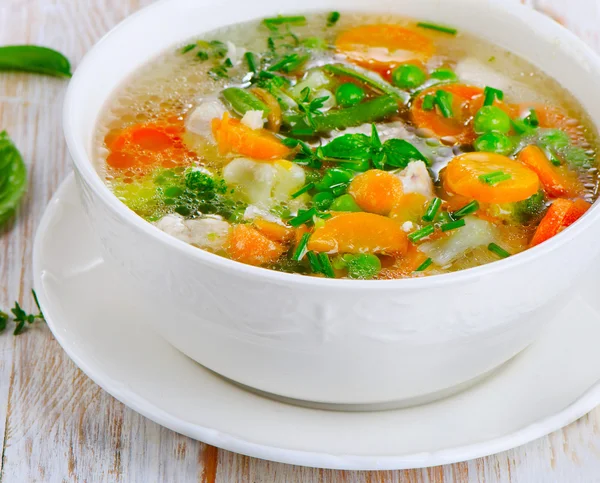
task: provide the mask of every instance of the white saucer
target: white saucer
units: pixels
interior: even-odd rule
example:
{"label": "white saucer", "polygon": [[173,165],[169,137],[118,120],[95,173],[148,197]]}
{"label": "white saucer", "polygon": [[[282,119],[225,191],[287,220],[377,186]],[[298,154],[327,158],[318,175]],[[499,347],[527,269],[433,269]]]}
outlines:
{"label": "white saucer", "polygon": [[145,321],[153,316],[152,301],[142,300],[131,287],[105,264],[96,241],[89,229],[71,176],[65,181],[52,200],[38,229],[34,250],[34,284],[50,329],[67,353],[90,378],[123,403],[156,422],[178,432],[228,450],[270,460],[308,466],[342,469],[403,469],[446,464],[488,455],[518,446],[564,426],[585,414],[600,403],[600,315],[600,301],[594,302],[594,293],[600,279],[600,270],[584,282],[574,297],[565,299],[565,306],[542,339],[502,368],[490,378],[458,395],[424,406],[389,411],[354,413],[303,408],[272,400],[245,390],[224,380],[181,354],[147,328]]}

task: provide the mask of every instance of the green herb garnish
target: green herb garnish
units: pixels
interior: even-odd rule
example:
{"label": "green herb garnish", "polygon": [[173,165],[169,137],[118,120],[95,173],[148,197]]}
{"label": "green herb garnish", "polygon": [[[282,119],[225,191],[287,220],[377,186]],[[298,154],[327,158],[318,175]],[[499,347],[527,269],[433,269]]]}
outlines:
{"label": "green herb garnish", "polygon": [[330,278],[335,278],[335,274],[328,255],[325,253],[319,253],[318,255],[318,259],[320,263],[322,273],[327,277]]}
{"label": "green herb garnish", "polygon": [[510,256],[511,254],[507,251],[498,245],[494,243],[490,243],[488,246],[488,250],[494,253],[500,257],[501,258],[506,258]]}
{"label": "green herb garnish", "polygon": [[449,118],[453,117],[453,108],[452,110],[453,95],[449,92],[441,90],[437,90],[435,93],[435,103],[438,107],[441,113],[445,118]]}
{"label": "green herb garnish", "polygon": [[313,189],[314,189],[315,185],[314,183],[308,183],[299,190],[292,194],[290,197],[294,199],[307,192]]}
{"label": "green herb garnish", "polygon": [[522,120],[529,126],[534,128],[539,126],[539,120],[536,112],[535,109],[530,109],[528,115]]}
{"label": "green herb garnish", "polygon": [[248,68],[249,71],[255,74],[259,71],[258,65],[258,61],[256,55],[252,52],[249,51],[244,53],[244,58],[247,64]]}
{"label": "green herb garnish", "polygon": [[415,272],[421,272],[426,270],[433,262],[434,261],[430,258],[427,258],[419,267],[415,269]]}
{"label": "green herb garnish", "polygon": [[429,236],[434,233],[435,229],[434,225],[427,225],[422,228],[413,232],[408,235],[408,239],[413,243],[415,243]]}
{"label": "green herb garnish", "polygon": [[497,171],[478,176],[481,182],[482,182],[493,186],[501,182],[506,181],[512,179],[512,175],[505,173],[501,171]]}
{"label": "green herb garnish", "polygon": [[492,106],[495,100],[501,101],[504,99],[504,95],[503,91],[487,86],[486,86],[484,90],[484,106]]}
{"label": "green herb garnish", "polygon": [[306,16],[278,16],[276,17],[266,18],[262,21],[266,26],[270,28],[274,26],[277,26],[285,24],[300,25],[306,25]]}
{"label": "green herb garnish", "polygon": [[184,54],[194,49],[197,45],[196,43],[192,43],[194,44],[189,44],[181,48],[181,51],[180,49],[181,54]]}
{"label": "green herb garnish", "polygon": [[424,96],[422,103],[422,109],[426,111],[430,111],[434,109],[435,105],[435,98],[432,94],[428,94]]}
{"label": "green herb garnish", "polygon": [[332,27],[334,25],[339,21],[340,17],[340,13],[336,11],[333,11],[328,15],[327,20],[327,25],[328,27]]}
{"label": "green herb garnish", "polygon": [[[34,290],[31,291],[38,310],[38,314],[29,314],[22,309],[18,302],[15,302],[15,306],[11,309],[12,317],[16,325],[13,334],[18,335],[22,333],[25,329],[26,324],[32,324],[38,320],[45,321],[44,316],[41,310],[37,296]],[[9,317],[5,312],[0,312],[0,333],[7,328]]]}
{"label": "green herb garnish", "polygon": [[469,203],[451,214],[452,218],[459,219],[474,213],[479,209],[479,203],[475,200]]}
{"label": "green herb garnish", "polygon": [[442,199],[435,197],[437,198],[432,199],[427,208],[426,213],[422,216],[423,221],[431,222],[434,220],[437,213],[442,203]]}
{"label": "green herb garnish", "polygon": [[308,232],[303,234],[294,253],[292,257],[294,260],[299,261],[303,258],[307,251],[307,247],[308,241],[311,235],[312,234]]}
{"label": "green herb garnish", "polygon": [[311,90],[308,86],[300,92],[300,97],[297,101],[300,112],[304,114],[304,117],[308,125],[314,129],[316,127],[315,116],[322,116],[323,112],[319,109],[323,108],[324,104],[330,97],[326,96],[310,99]]}
{"label": "green herb garnish", "polygon": [[433,23],[425,22],[419,22],[416,26],[423,28],[437,31],[453,35],[457,35],[457,29]]}
{"label": "green herb garnish", "polygon": [[466,223],[464,219],[461,219],[449,222],[448,222],[441,225],[440,227],[443,232],[445,232],[459,228],[465,226]]}
{"label": "green herb garnish", "polygon": [[293,217],[288,222],[291,226],[296,227],[303,225],[312,220],[314,216],[317,216],[318,211],[314,208],[311,208],[307,210],[299,210],[297,216]]}

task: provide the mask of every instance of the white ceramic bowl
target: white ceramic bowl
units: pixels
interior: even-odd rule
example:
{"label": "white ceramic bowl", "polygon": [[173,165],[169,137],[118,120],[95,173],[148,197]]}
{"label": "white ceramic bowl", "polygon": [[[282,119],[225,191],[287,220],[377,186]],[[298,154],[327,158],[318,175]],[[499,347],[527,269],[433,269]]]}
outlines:
{"label": "white ceramic bowl", "polygon": [[585,106],[594,123],[600,126],[600,97],[595,92],[600,73],[600,60],[578,39],[551,20],[515,3],[474,0],[375,0],[366,9],[364,0],[304,0],[301,5],[291,0],[163,0],[130,17],[99,42],[84,59],[70,83],[64,110],[64,129],[85,208],[109,259],[122,269],[123,276],[131,277],[144,295],[158,303],[162,322],[157,330],[178,349],[205,366],[239,383],[280,396],[315,402],[357,405],[413,403],[441,396],[498,367],[530,344],[539,335],[550,315],[564,302],[563,294],[599,253],[600,209],[596,206],[572,227],[538,247],[502,261],[462,272],[425,278],[388,281],[327,280],[282,273],[240,264],[205,252],[166,235],[134,214],[113,196],[97,174],[92,163],[92,143],[98,115],[113,92],[132,72],[162,51],[198,34],[224,25],[272,15],[325,10],[391,12],[451,25],[489,40],[528,59],[569,89]]}

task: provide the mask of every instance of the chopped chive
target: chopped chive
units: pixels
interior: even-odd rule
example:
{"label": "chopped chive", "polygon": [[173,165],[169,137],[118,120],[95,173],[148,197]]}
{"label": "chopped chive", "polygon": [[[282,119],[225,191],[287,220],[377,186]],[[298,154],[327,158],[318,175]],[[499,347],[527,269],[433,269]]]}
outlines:
{"label": "chopped chive", "polygon": [[184,54],[190,51],[195,48],[197,44],[189,44],[180,49],[182,54]]}
{"label": "chopped chive", "polygon": [[311,251],[310,250],[307,254],[311,269],[314,273],[321,273],[322,269],[321,264],[319,258],[315,252]]}
{"label": "chopped chive", "polygon": [[288,65],[293,63],[297,61],[299,57],[298,54],[294,53],[286,56],[282,58],[278,61],[270,66],[268,69],[270,71],[277,71],[281,70]]}
{"label": "chopped chive", "polygon": [[488,250],[494,253],[500,257],[501,258],[506,258],[510,256],[511,254],[507,251],[498,245],[494,243],[490,243],[488,246]]}
{"label": "chopped chive", "polygon": [[433,221],[442,203],[441,199],[436,197],[430,202],[425,213],[422,218],[425,221],[429,222]]}
{"label": "chopped chive", "polygon": [[464,219],[460,219],[454,221],[442,224],[440,227],[443,232],[445,232],[459,228],[465,226],[466,223]]}
{"label": "chopped chive", "polygon": [[285,24],[302,25],[306,24],[306,16],[277,16],[279,17],[266,18],[262,21],[267,27],[271,26],[275,26]]}
{"label": "chopped chive", "polygon": [[516,133],[520,135],[532,132],[533,131],[531,127],[522,120],[518,119],[512,119],[511,122],[512,127],[515,132]]}
{"label": "chopped chive", "polygon": [[315,216],[318,218],[323,219],[323,220],[328,219],[332,217],[331,213],[319,212],[317,212]]}
{"label": "chopped chive", "polygon": [[209,56],[207,52],[201,50],[196,53],[196,57],[202,61],[204,61],[208,60]]}
{"label": "chopped chive", "polygon": [[433,262],[431,258],[427,258],[416,270],[415,268],[415,272],[421,272],[427,269]]}
{"label": "chopped chive", "polygon": [[452,106],[453,96],[450,92],[448,92],[441,90],[437,90],[435,93],[435,102],[444,118],[452,118],[453,114]]}
{"label": "chopped chive", "polygon": [[340,13],[336,11],[333,11],[328,15],[327,20],[327,27],[331,27],[337,23],[340,18]]}
{"label": "chopped chive", "polygon": [[423,28],[437,31],[453,35],[457,35],[457,29],[450,27],[444,26],[437,24],[426,22],[419,22],[416,26]]}
{"label": "chopped chive", "polygon": [[308,183],[299,190],[291,195],[291,198],[296,198],[305,193],[309,191],[315,187],[315,184],[313,183]]}
{"label": "chopped chive", "polygon": [[331,278],[335,278],[335,274],[328,255],[325,253],[320,253],[319,252],[318,257],[322,270],[322,272],[326,277]]}
{"label": "chopped chive", "polygon": [[529,113],[523,120],[526,124],[534,128],[539,126],[539,120],[536,112],[535,109],[530,109]]}
{"label": "chopped chive", "polygon": [[435,229],[433,225],[428,225],[416,231],[415,231],[408,235],[408,239],[412,242],[414,243],[434,233]]}
{"label": "chopped chive", "polygon": [[427,94],[423,99],[422,105],[422,109],[426,111],[428,111],[433,110],[433,109],[435,105],[435,98],[433,95]]}
{"label": "chopped chive", "polygon": [[308,241],[311,235],[312,234],[308,232],[303,234],[297,247],[292,256],[293,260],[299,261],[303,258],[307,251],[307,247]]}
{"label": "chopped chive", "polygon": [[561,161],[557,156],[555,152],[551,147],[547,146],[543,146],[546,155],[550,161],[554,166],[561,166]]}
{"label": "chopped chive", "polygon": [[458,210],[454,212],[450,215],[454,218],[462,218],[476,212],[479,208],[479,203],[475,200],[469,203]]}
{"label": "chopped chive", "polygon": [[512,177],[510,174],[499,171],[492,172],[479,176],[479,180],[482,182],[493,186],[501,182],[506,181],[512,179]]}
{"label": "chopped chive", "polygon": [[245,52],[244,57],[247,63],[249,71],[256,74],[258,71],[256,55],[254,53],[247,51],[249,52]]}
{"label": "chopped chive", "polygon": [[504,95],[503,91],[487,86],[486,86],[484,90],[484,106],[492,106],[495,100],[501,101],[504,99]]}
{"label": "chopped chive", "polygon": [[308,221],[312,220],[313,216],[317,215],[317,210],[314,208],[307,210],[300,210],[297,215],[288,221],[289,224],[294,227],[297,227],[308,222]]}

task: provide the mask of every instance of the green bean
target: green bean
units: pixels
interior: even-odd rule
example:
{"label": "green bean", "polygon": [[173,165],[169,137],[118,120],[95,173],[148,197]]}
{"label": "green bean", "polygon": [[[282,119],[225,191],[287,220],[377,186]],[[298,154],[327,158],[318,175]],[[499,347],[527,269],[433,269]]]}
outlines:
{"label": "green bean", "polygon": [[363,83],[380,92],[403,102],[406,103],[410,97],[408,93],[399,89],[388,83],[375,73],[357,66],[352,66],[341,64],[329,64],[323,66],[323,69],[337,75],[346,76],[351,77]]}
{"label": "green bean", "polygon": [[259,99],[251,93],[243,89],[234,87],[230,87],[223,90],[221,93],[223,97],[235,112],[242,116],[249,111],[262,111],[266,116],[271,110]]}
{"label": "green bean", "polygon": [[[327,132],[336,129],[343,129],[364,124],[378,121],[388,116],[398,112],[398,103],[396,99],[390,96],[383,96],[348,108],[329,111],[320,116],[313,116],[314,126],[313,132],[318,133]],[[285,122],[289,126],[292,133],[297,132],[306,132],[311,130],[303,117],[299,115],[285,117]]]}

